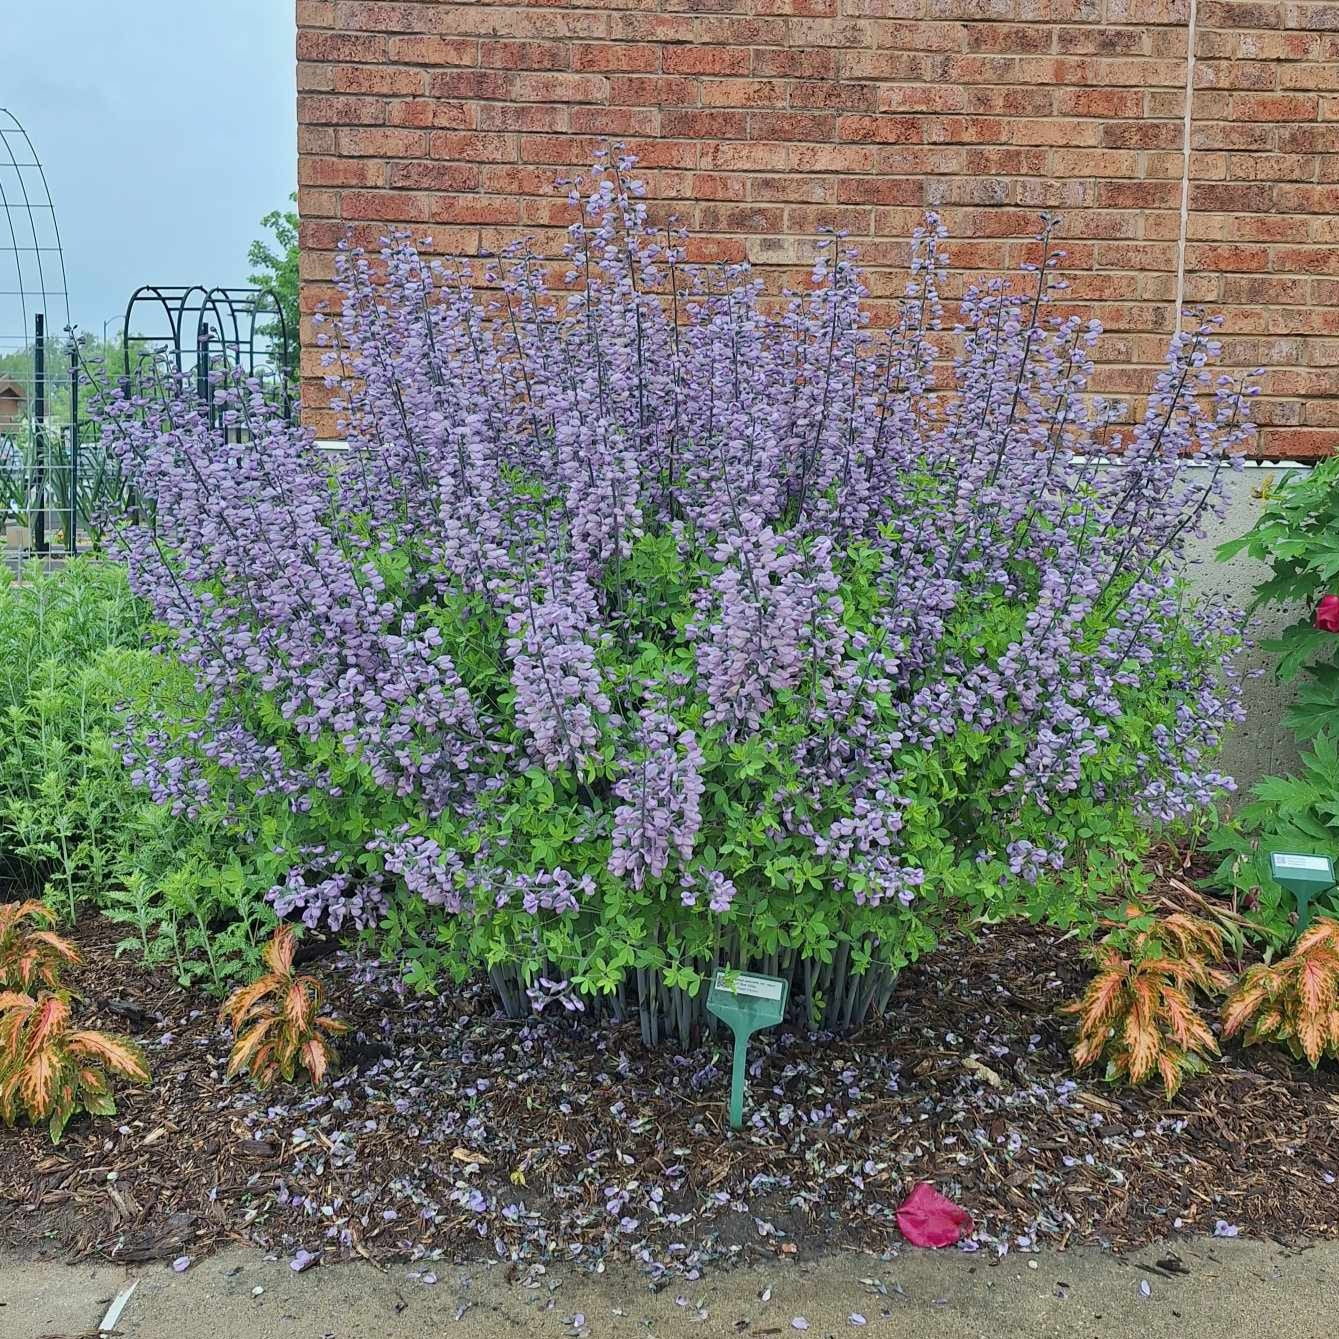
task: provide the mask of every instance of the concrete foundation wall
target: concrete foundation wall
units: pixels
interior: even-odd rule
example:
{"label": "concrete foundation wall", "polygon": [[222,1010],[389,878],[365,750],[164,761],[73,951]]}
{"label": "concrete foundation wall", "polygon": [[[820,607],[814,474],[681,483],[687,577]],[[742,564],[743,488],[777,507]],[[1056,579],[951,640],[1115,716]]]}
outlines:
{"label": "concrete foundation wall", "polygon": [[[1282,716],[1296,686],[1280,684],[1274,673],[1275,658],[1255,648],[1248,653],[1245,662],[1247,672],[1260,671],[1258,677],[1248,679],[1245,686],[1246,721],[1234,731],[1224,750],[1223,769],[1235,777],[1243,791],[1262,776],[1293,770],[1299,753],[1293,735],[1282,725]],[[1241,554],[1226,563],[1216,561],[1213,554],[1220,544],[1247,532],[1256,521],[1263,505],[1260,494],[1267,481],[1277,481],[1280,475],[1306,466],[1253,464],[1231,478],[1229,510],[1223,519],[1215,521],[1205,539],[1194,542],[1192,580],[1196,591],[1220,598],[1224,604],[1244,607],[1250,600],[1255,587],[1268,575],[1268,567]],[[1255,641],[1275,635],[1296,619],[1297,613],[1270,608],[1261,612],[1251,624]]]}

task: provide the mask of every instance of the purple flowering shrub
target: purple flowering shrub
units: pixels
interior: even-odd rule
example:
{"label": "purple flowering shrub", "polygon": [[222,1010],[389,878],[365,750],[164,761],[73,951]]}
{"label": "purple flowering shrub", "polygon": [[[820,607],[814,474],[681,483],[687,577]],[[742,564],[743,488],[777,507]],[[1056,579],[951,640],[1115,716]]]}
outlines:
{"label": "purple flowering shrub", "polygon": [[1212,373],[1212,329],[1176,336],[1140,421],[1117,429],[1119,407],[1087,395],[1097,324],[1049,313],[1061,283],[1047,225],[1044,261],[1020,291],[995,280],[966,294],[950,390],[933,388],[944,236],[933,217],[917,235],[899,323],[887,332],[867,328],[860,271],[832,242],[819,247],[810,289],[770,316],[748,267],[687,266],[678,236],[652,230],[625,161],[573,189],[568,289],[546,290],[538,260],[522,248],[479,266],[423,260],[405,237],[341,257],[342,308],[326,341],[349,450],[333,457],[274,415],[256,386],[230,378],[216,388],[224,422],[212,425],[188,397],[116,402],[105,435],[149,509],[123,536],[134,581],[196,685],[196,698],[140,720],[144,784],[179,812],[228,822],[276,910],[367,932],[420,983],[488,971],[508,1011],[559,1005],[640,1018],[647,1039],[692,1033],[714,964],[787,974],[811,1017],[841,1026],[884,1007],[897,968],[932,948],[943,925],[1014,916],[1086,926],[1099,895],[1136,878],[1143,825],[1193,813],[1229,783],[1211,763],[1224,726],[1237,717],[1233,618],[1190,600],[1181,581],[1183,543],[1215,503],[1245,434],[1244,387]]}

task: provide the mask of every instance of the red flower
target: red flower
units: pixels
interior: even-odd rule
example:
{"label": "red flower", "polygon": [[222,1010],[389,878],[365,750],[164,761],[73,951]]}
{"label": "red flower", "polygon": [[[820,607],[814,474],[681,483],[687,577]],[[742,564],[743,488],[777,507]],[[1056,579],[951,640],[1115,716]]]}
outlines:
{"label": "red flower", "polygon": [[1314,617],[1314,625],[1317,629],[1333,633],[1339,633],[1339,594],[1327,594],[1320,601]]}

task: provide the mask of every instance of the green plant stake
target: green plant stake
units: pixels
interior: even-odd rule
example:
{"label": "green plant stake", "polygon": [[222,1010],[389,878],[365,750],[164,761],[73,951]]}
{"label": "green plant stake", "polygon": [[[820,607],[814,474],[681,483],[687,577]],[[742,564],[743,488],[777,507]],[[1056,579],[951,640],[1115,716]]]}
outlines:
{"label": "green plant stake", "polygon": [[1294,895],[1298,910],[1298,933],[1306,929],[1310,919],[1310,904],[1313,897],[1329,890],[1335,883],[1333,863],[1328,856],[1278,852],[1270,852],[1270,871],[1274,880]]}
{"label": "green plant stake", "polygon": [[731,1128],[741,1129],[748,1040],[756,1031],[776,1025],[783,1019],[790,984],[783,979],[722,969],[717,971],[708,993],[707,1010],[730,1027],[734,1034],[733,1068],[729,1113]]}

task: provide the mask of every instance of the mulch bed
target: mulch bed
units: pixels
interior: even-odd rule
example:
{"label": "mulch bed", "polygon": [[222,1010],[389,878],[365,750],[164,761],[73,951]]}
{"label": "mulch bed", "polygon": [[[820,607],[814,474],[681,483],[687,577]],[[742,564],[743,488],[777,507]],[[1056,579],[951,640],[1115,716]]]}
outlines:
{"label": "mulch bed", "polygon": [[1080,991],[1084,976],[1078,945],[1049,930],[1013,925],[952,942],[901,977],[888,1018],[846,1038],[811,1038],[786,1029],[756,1039],[746,1129],[732,1135],[725,1120],[729,1041],[682,1055],[644,1049],[634,1026],[610,1030],[567,1015],[517,1024],[496,1017],[486,991],[452,992],[434,1000],[403,995],[387,970],[338,954],[314,965],[353,1032],[344,1041],[343,1071],[325,1091],[286,1085],[261,1095],[222,1077],[228,1050],[212,1001],[113,953],[116,928],[90,917],[75,936],[88,960],[74,983],[88,1000],[95,1025],[136,1035],[152,1059],[153,1088],[122,1090],[116,1119],[74,1121],[58,1148],[39,1130],[0,1131],[0,1243],[31,1248],[34,1241],[124,1261],[195,1258],[232,1239],[308,1260],[346,1256],[417,1261],[427,1283],[433,1260],[497,1255],[525,1262],[631,1256],[657,1277],[763,1254],[842,1248],[896,1250],[895,1208],[917,1181],[929,1181],[972,1212],[982,1250],[1095,1243],[1126,1251],[1184,1230],[1300,1239],[1339,1234],[1339,1070],[1327,1064],[1314,1074],[1277,1052],[1233,1050],[1168,1105],[1156,1091],[1128,1092],[1072,1076],[1058,1005]]}

